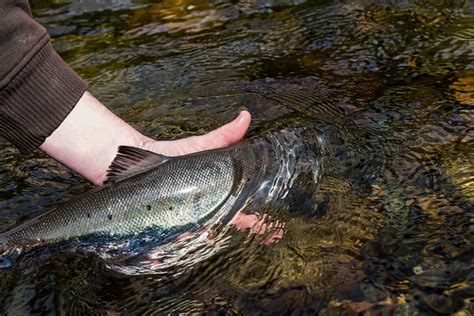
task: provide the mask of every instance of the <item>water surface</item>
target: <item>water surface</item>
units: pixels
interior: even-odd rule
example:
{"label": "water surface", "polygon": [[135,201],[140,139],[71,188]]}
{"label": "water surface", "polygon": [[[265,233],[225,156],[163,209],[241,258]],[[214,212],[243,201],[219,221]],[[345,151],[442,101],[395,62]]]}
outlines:
{"label": "water surface", "polygon": [[[130,275],[112,268],[105,259],[87,252],[62,252],[27,258],[23,267],[2,272],[0,290],[3,313],[20,314],[60,313],[73,314],[204,312],[243,314],[319,313],[323,315],[369,313],[473,315],[473,265],[472,202],[474,198],[474,178],[472,132],[474,96],[474,5],[469,1],[304,1],[300,0],[222,1],[32,1],[35,16],[48,30],[59,53],[89,84],[90,90],[112,110],[150,137],[172,139],[204,133],[232,119],[244,107],[254,116],[249,138],[290,126],[318,125],[329,145],[329,158],[316,193],[303,181],[296,183],[292,202],[285,205],[265,205],[257,214],[271,227],[284,231],[278,242],[265,243],[265,235],[229,228],[216,239],[215,247],[196,248],[191,257],[203,260],[186,260],[157,274]],[[38,152],[24,157],[4,141],[0,141],[0,230],[26,216],[91,188],[84,180]]]}

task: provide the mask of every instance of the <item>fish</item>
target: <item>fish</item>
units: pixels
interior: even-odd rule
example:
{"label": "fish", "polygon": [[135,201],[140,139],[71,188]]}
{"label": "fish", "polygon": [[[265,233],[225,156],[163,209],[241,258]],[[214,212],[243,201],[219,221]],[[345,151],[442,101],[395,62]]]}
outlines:
{"label": "fish", "polygon": [[80,240],[95,240],[105,237],[119,239],[130,238],[144,232],[160,232],[160,237],[165,241],[174,238],[183,232],[192,231],[216,222],[227,223],[237,212],[257,199],[269,200],[275,198],[283,198],[285,193],[291,185],[292,178],[303,169],[311,169],[316,179],[319,171],[319,162],[313,150],[291,129],[224,148],[211,150],[175,157],[170,157],[142,149],[126,146],[119,146],[117,155],[109,167],[104,184],[53,207],[8,229],[0,235],[0,254],[15,248],[18,254],[39,247],[73,239]]}

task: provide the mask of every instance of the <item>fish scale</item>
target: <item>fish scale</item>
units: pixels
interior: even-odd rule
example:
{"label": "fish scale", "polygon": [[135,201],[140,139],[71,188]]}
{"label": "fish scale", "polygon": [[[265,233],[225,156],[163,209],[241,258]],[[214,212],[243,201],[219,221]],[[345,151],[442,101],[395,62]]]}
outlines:
{"label": "fish scale", "polygon": [[[198,227],[211,218],[227,200],[235,187],[244,182],[242,176],[249,177],[259,171],[261,165],[258,152],[265,148],[260,144],[247,144],[236,149],[232,148],[172,158],[166,157],[166,162],[152,164],[136,174],[129,175],[122,170],[116,172],[125,174],[122,178],[87,192],[12,228],[1,235],[6,244],[27,249],[40,244],[47,244],[76,237],[96,235],[115,236],[130,236],[151,228],[178,232]],[[164,156],[133,148],[133,151],[154,162]],[[125,156],[121,160],[136,159],[133,155]]]}
{"label": "fish scale", "polygon": [[20,223],[0,234],[0,252],[5,256],[15,255],[41,245],[46,245],[76,237],[93,248],[113,242],[130,241],[133,245],[143,237],[152,237],[153,243],[161,244],[181,234],[204,226],[226,223],[239,211],[246,207],[250,211],[258,211],[258,201],[265,203],[284,198],[299,172],[311,172],[316,183],[320,173],[320,153],[323,143],[319,135],[304,129],[288,129],[262,138],[228,147],[172,158],[137,148],[120,146],[118,154],[109,168],[105,184]]}

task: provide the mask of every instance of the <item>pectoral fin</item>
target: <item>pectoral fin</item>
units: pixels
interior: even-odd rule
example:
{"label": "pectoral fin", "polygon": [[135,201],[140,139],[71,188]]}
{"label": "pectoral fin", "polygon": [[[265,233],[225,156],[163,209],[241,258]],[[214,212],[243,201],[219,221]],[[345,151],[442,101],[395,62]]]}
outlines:
{"label": "pectoral fin", "polygon": [[135,147],[127,146],[119,146],[118,153],[117,155],[107,170],[106,177],[104,184],[119,181],[145,171],[156,167],[170,160],[172,158]]}

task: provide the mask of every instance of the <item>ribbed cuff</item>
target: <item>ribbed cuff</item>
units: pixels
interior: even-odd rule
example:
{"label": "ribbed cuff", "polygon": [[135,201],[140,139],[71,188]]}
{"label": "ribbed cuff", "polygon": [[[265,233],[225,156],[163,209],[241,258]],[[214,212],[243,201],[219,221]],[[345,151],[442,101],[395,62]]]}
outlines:
{"label": "ribbed cuff", "polygon": [[87,84],[67,65],[55,51],[50,42],[47,42],[4,89],[0,93],[0,134],[18,148],[22,153],[30,153],[43,143],[61,123],[75,106],[85,91]]}

